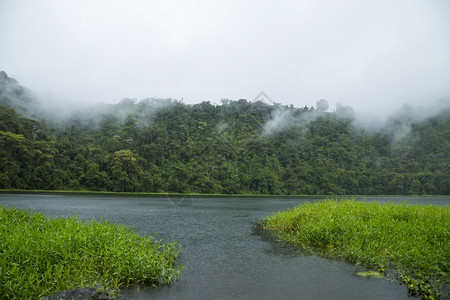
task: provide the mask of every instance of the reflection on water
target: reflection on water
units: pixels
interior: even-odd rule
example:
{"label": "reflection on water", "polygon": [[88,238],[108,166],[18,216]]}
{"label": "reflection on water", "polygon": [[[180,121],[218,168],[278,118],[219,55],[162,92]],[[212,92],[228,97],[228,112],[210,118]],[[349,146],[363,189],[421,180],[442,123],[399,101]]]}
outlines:
{"label": "reflection on water", "polygon": [[311,254],[305,251],[300,248],[296,247],[292,244],[285,241],[276,236],[274,232],[263,229],[263,226],[259,223],[255,223],[253,227],[252,235],[260,237],[262,241],[267,242],[267,248],[263,250],[266,254],[276,256],[294,257],[301,256],[311,256]]}
{"label": "reflection on water", "polygon": [[[179,279],[171,285],[156,288],[140,287],[131,287],[123,290],[120,295],[127,299],[408,299],[406,287],[385,279],[360,277],[355,274],[362,270],[355,266],[342,262],[325,259],[307,254],[273,238],[269,233],[261,231],[255,224],[264,217],[276,211],[289,208],[305,201],[314,201],[318,198],[215,198],[169,197],[151,198],[139,196],[53,194],[12,194],[0,193],[0,205],[30,208],[51,216],[62,216],[77,215],[81,219],[107,219],[112,222],[125,224],[144,234],[155,234],[166,241],[177,240],[182,250],[182,256],[179,262],[186,266]],[[393,201],[424,202],[440,205],[449,205],[450,197],[414,197],[366,197],[364,201]]]}

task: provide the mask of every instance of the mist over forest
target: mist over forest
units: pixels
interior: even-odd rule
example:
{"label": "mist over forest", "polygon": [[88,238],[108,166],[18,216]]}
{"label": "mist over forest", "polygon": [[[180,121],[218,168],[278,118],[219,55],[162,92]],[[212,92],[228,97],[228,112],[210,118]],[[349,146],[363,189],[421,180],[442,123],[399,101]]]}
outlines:
{"label": "mist over forest", "polygon": [[38,99],[17,81],[2,71],[0,77],[0,188],[17,189],[69,190],[92,190],[126,192],[173,192],[177,193],[307,195],[340,194],[437,194],[450,195],[450,101],[430,102],[430,107],[414,107],[407,104],[393,114],[388,106],[384,116],[362,116],[355,113],[351,107],[339,105],[334,109],[330,109],[326,100],[319,100],[315,107],[286,105],[244,100],[222,100],[220,104],[208,102],[189,104],[173,99],[124,99],[115,104],[86,104],[78,106],[65,106],[45,105],[45,99]]}

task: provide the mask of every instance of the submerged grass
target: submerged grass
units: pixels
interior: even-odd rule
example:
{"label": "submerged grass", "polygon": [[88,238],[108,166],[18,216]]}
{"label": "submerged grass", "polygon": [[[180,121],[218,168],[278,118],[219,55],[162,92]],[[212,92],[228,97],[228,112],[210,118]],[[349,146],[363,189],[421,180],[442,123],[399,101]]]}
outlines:
{"label": "submerged grass", "polygon": [[50,219],[42,214],[34,214],[29,211],[5,208],[1,205],[0,210],[0,299],[38,299],[62,290],[93,287],[99,290],[116,291],[122,286],[134,283],[144,283],[154,285],[169,283],[178,276],[181,268],[174,267],[174,262],[179,254],[179,250],[175,243],[163,243],[154,239],[150,236],[142,236],[122,225],[93,221],[81,222],[75,217]]}
{"label": "submerged grass", "polygon": [[450,206],[440,207],[429,205],[413,205],[388,203],[384,204],[359,202],[354,200],[329,200],[303,204],[292,209],[274,214],[263,221],[264,228],[279,232],[284,239],[294,243],[309,251],[318,252],[326,257],[342,259],[374,269],[381,272],[393,272],[399,280],[407,284],[409,293],[414,296],[419,296],[425,299],[448,298],[448,289],[450,282]]}

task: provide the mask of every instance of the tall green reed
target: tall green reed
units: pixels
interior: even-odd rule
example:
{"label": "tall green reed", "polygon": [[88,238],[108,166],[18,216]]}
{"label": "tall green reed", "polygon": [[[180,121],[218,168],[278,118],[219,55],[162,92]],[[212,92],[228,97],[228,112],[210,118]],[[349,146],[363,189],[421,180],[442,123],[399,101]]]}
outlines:
{"label": "tall green reed", "polygon": [[382,272],[393,272],[399,280],[407,284],[410,294],[427,299],[434,299],[439,297],[450,283],[450,207],[440,207],[429,205],[415,205],[387,203],[385,204],[360,202],[352,200],[329,200],[303,204],[289,210],[276,213],[263,220],[264,228],[276,231],[286,240],[290,241],[311,252],[316,252],[328,257],[341,259],[375,269]]}
{"label": "tall green reed", "polygon": [[91,287],[103,290],[115,291],[125,284],[140,283],[154,285],[170,283],[179,275],[181,268],[173,265],[179,254],[179,249],[175,242],[165,243],[150,236],[142,236],[123,225],[113,224],[106,221],[98,222],[93,220],[81,223],[76,217],[50,219],[42,214],[16,209],[8,209],[2,206],[0,210],[0,299],[37,299],[61,290]]}

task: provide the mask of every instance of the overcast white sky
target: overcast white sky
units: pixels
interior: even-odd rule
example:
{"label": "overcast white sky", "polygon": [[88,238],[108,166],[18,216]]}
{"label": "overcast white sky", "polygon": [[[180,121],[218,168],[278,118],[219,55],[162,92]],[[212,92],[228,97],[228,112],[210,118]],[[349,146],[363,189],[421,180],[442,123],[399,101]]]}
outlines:
{"label": "overcast white sky", "polygon": [[134,98],[155,97],[181,99],[186,103],[209,101],[219,103],[222,98],[252,100],[263,90],[276,102],[300,107],[315,105],[319,99],[327,99],[332,108],[337,103],[354,107],[356,111],[379,111],[399,108],[402,104],[427,105],[436,100],[450,96],[450,0],[306,0],[302,1],[192,0],[0,0],[0,68],[39,95],[65,101],[115,102],[125,97]]}

